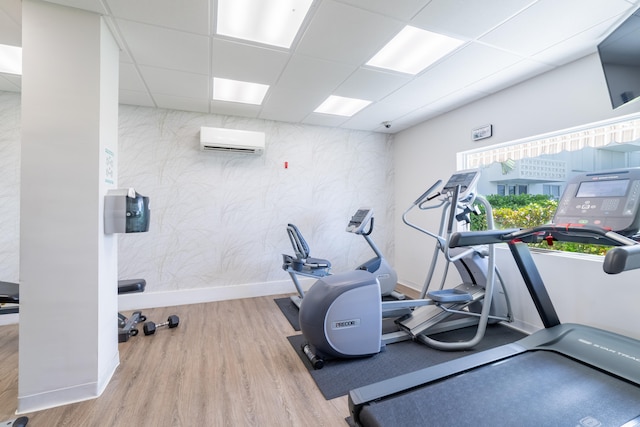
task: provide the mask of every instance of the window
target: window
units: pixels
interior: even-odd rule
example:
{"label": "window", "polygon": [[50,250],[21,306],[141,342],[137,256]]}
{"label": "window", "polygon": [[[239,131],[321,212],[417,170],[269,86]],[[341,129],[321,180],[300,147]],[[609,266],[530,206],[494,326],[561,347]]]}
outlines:
{"label": "window", "polygon": [[557,185],[543,184],[543,193],[541,194],[547,195],[554,199],[555,200],[559,200],[561,194],[560,191],[561,186]]}
{"label": "window", "polygon": [[458,153],[458,169],[482,168],[482,174],[478,187],[479,192],[486,195],[491,194],[547,194],[555,198],[559,197],[564,189],[564,183],[578,173],[626,167],[640,167],[640,112],[627,116],[543,135]]}
{"label": "window", "polygon": [[528,194],[528,185],[504,184],[497,184],[497,192],[496,194],[504,196],[507,195],[511,195]]}
{"label": "window", "polygon": [[[478,185],[478,192],[486,196],[495,195],[491,202],[494,207],[496,224],[501,225],[500,215],[504,215],[503,221],[505,228],[531,226],[517,223],[518,218],[530,220],[534,218],[540,224],[551,221],[558,200],[564,191],[565,183],[576,175],[585,172],[631,167],[640,167],[640,112],[631,115],[574,128],[479,149],[458,153],[458,169],[480,168],[482,172]],[[601,250],[588,247],[577,247],[574,243],[572,251],[602,254]],[[569,246],[560,244],[553,248],[564,250]],[[516,205],[523,202],[532,204],[526,206]]]}

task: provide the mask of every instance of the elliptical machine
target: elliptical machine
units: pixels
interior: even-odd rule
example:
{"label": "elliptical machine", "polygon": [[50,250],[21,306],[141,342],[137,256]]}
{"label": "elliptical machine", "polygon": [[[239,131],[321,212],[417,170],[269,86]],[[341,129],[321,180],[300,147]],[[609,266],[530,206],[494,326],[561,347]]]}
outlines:
{"label": "elliptical machine", "polygon": [[[438,181],[412,204],[403,214],[402,218],[404,223],[414,229],[431,237],[436,241],[433,255],[420,297],[433,300],[435,304],[416,308],[410,315],[398,320],[397,325],[417,340],[435,348],[446,350],[460,350],[473,347],[483,338],[486,324],[512,320],[511,306],[503,281],[495,264],[493,247],[488,245],[448,248],[456,223],[462,223],[465,228],[470,224],[470,214],[479,214],[479,209],[473,204],[477,201],[485,207],[488,229],[494,229],[492,208],[486,199],[475,192],[480,173],[477,169],[454,173],[438,193],[431,194],[442,182]],[[408,214],[416,207],[421,210],[442,209],[439,231],[435,234],[408,220]],[[434,340],[429,335],[475,325],[478,325],[477,333],[470,341],[458,343],[447,343]],[[462,283],[450,289],[444,289],[450,265],[455,266]],[[430,291],[440,255],[446,260],[438,289]],[[486,304],[489,310],[486,320],[481,319]],[[493,286],[496,278],[500,286]],[[437,203],[429,203],[435,199]]]}
{"label": "elliptical machine", "polygon": [[[379,287],[373,275],[351,272],[326,277],[318,280],[308,291],[300,308],[300,328],[307,341],[303,350],[316,369],[322,368],[325,358],[346,358],[361,357],[376,354],[387,344],[414,339],[438,349],[449,350],[468,349],[478,344],[484,336],[487,323],[512,320],[509,302],[503,285],[499,288],[493,287],[498,275],[495,265],[494,250],[492,244],[482,248],[470,247],[454,252],[449,249],[449,242],[456,220],[466,221],[476,199],[486,207],[488,227],[493,227],[492,209],[487,200],[474,194],[479,171],[459,171],[451,177],[439,193],[433,194],[442,181],[436,183],[418,198],[403,216],[416,206],[422,209],[428,209],[426,203],[440,196],[440,203],[435,207],[442,207],[442,217],[439,235],[425,232],[436,239],[436,251],[426,280],[421,299],[402,301],[380,301]],[[435,291],[428,292],[429,285],[432,281],[439,252],[444,254],[448,265],[453,263],[461,274],[464,283],[451,289],[442,289],[445,279],[441,280],[441,288]],[[451,343],[434,340],[427,336],[473,325],[477,326],[476,335],[468,341]],[[410,313],[396,320],[398,331],[382,335],[382,317],[391,317],[388,313],[397,311],[410,308]],[[413,228],[422,229],[410,223]]]}
{"label": "elliptical machine", "polygon": [[[373,210],[369,208],[359,208],[351,218],[347,226],[346,231],[363,237],[374,252],[376,256],[357,266],[354,270],[363,270],[374,274],[379,283],[381,297],[389,296],[393,299],[400,300],[406,298],[402,293],[395,291],[397,280],[397,275],[370,236],[373,231],[374,221]],[[331,263],[328,259],[314,258],[310,257],[310,248],[298,228],[292,224],[287,224],[287,232],[296,257],[284,253],[282,269],[288,272],[299,294],[290,297],[295,306],[299,308],[305,295],[297,275],[316,278],[321,278],[331,274]]]}

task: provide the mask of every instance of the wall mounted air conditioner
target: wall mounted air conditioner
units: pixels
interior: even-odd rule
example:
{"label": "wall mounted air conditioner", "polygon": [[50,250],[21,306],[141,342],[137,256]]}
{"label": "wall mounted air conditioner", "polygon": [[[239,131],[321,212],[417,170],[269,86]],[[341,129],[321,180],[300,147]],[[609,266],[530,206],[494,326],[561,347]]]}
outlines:
{"label": "wall mounted air conditioner", "polygon": [[260,132],[207,127],[201,127],[200,135],[201,149],[205,151],[234,152],[237,153],[262,154],[265,147],[265,133]]}

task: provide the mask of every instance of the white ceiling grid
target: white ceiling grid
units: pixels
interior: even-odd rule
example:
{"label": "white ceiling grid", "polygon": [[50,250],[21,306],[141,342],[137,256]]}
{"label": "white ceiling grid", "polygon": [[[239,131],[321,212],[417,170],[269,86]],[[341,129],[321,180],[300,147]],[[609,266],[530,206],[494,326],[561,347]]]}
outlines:
{"label": "white ceiling grid", "polygon": [[[120,81],[120,103],[145,106],[393,133],[595,52],[598,43],[618,24],[638,7],[638,0],[315,0],[291,48],[285,49],[220,36],[215,33],[216,0],[190,0],[186,3],[170,0],[49,0],[54,3],[83,9],[103,14],[121,48]],[[407,24],[460,39],[465,42],[461,47],[415,76],[377,69],[364,64]],[[268,84],[270,88],[261,106],[212,100],[212,77]],[[21,0],[3,0],[0,4],[0,44],[21,45]],[[313,112],[330,94],[370,100],[371,104],[351,118]],[[0,90],[20,91],[20,76],[0,74]],[[381,123],[387,121],[393,124],[388,130]]]}

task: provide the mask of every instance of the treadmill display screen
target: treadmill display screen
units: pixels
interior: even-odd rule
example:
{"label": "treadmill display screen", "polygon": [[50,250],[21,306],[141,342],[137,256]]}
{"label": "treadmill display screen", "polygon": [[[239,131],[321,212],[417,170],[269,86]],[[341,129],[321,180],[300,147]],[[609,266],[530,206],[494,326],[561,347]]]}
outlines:
{"label": "treadmill display screen", "polygon": [[587,181],[581,183],[577,192],[576,197],[584,198],[603,197],[622,197],[626,194],[629,182],[629,179],[618,179],[620,180],[596,181]]}

